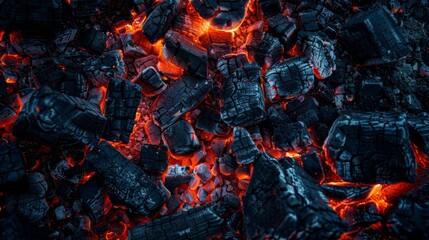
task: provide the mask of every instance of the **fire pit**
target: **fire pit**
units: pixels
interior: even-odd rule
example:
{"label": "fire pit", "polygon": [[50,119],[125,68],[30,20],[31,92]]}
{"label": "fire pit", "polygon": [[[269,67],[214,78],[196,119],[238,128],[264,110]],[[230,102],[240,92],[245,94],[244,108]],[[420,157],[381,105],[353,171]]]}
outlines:
{"label": "fire pit", "polygon": [[0,239],[343,239],[429,239],[429,40],[429,1],[379,0],[5,0],[0,1]]}

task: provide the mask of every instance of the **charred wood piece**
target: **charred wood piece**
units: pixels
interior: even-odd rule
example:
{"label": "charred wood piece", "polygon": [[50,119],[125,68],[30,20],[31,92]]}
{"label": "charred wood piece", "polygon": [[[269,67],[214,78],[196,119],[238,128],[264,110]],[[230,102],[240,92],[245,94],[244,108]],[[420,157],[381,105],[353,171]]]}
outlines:
{"label": "charred wood piece", "polygon": [[190,170],[190,167],[184,166],[180,166],[176,164],[176,165],[169,166],[168,169],[167,175],[165,179],[165,184],[166,188],[173,192],[174,189],[180,186],[189,182],[193,177],[193,176]]}
{"label": "charred wood piece", "polygon": [[146,170],[160,172],[164,172],[167,170],[168,164],[168,158],[167,147],[162,145],[152,145],[146,144],[142,146],[141,151],[140,157],[139,164],[142,168]]}
{"label": "charred wood piece", "polygon": [[145,69],[132,81],[135,83],[141,86],[143,94],[148,97],[152,97],[158,95],[167,88],[167,87],[158,71],[153,67],[149,67]]}
{"label": "charred wood piece", "polygon": [[85,163],[86,165],[86,169],[95,171],[99,177],[103,180],[112,194],[126,205],[140,213],[146,216],[153,216],[167,200],[167,194],[150,179],[146,177],[141,169],[140,169],[133,163],[127,159],[118,151],[108,143],[103,140],[99,145],[95,146],[87,155]]}
{"label": "charred wood piece", "polygon": [[8,143],[2,139],[0,142],[0,187],[6,187],[15,183],[22,181],[25,175],[24,161],[23,156],[21,152],[18,148],[15,142]]}
{"label": "charred wood piece", "polygon": [[203,78],[207,78],[208,74],[208,61],[207,50],[200,46],[195,43],[194,41],[179,33],[174,31],[169,31],[165,36],[163,51],[165,58],[172,63],[180,67],[185,70],[190,74],[194,74]]}
{"label": "charred wood piece", "polygon": [[264,32],[257,30],[255,30],[250,32],[247,37],[246,43],[246,47],[248,55],[250,61],[258,63],[259,66],[269,68],[281,59],[283,54],[283,47],[280,43],[279,39],[266,32]]}
{"label": "charred wood piece", "polygon": [[200,108],[201,112],[199,116],[197,118],[195,126],[197,129],[201,129],[216,135],[221,136],[225,136],[229,131],[229,129],[227,125],[221,120],[220,113],[215,110],[208,107],[204,107]]}
{"label": "charred wood piece", "polygon": [[217,213],[208,206],[202,206],[161,218],[130,229],[128,237],[132,240],[135,239],[163,239],[170,240],[208,239],[222,233],[224,223],[224,219],[220,217]]}
{"label": "charred wood piece", "polygon": [[103,136],[103,138],[113,141],[121,141],[125,143],[129,143],[129,138],[135,123],[134,121],[138,107],[142,98],[141,87],[138,85],[126,80],[111,78],[107,91],[105,106],[105,114],[107,121]]}
{"label": "charred wood piece", "polygon": [[107,197],[103,188],[102,184],[96,177],[92,177],[89,181],[79,187],[78,190],[80,198],[82,201],[82,205],[85,213],[92,221],[96,222],[101,219],[104,212],[105,202]]}
{"label": "charred wood piece", "polygon": [[261,122],[265,117],[265,106],[263,93],[260,84],[260,80],[261,74],[259,66],[255,63],[248,63],[242,68],[238,68],[231,77],[227,80],[222,89],[223,97],[221,107],[221,117],[223,121],[232,126],[249,126]]}
{"label": "charred wood piece", "polygon": [[198,150],[201,146],[197,136],[192,126],[188,121],[184,120],[180,120],[173,124],[165,130],[162,134],[162,138],[164,142],[168,147],[171,153],[175,155],[186,155],[194,152]]}
{"label": "charred wood piece", "polygon": [[369,195],[371,191],[375,186],[370,185],[354,184],[345,184],[347,183],[341,184],[326,183],[321,185],[321,187],[326,195],[327,196],[333,199],[340,201],[349,202],[362,200],[366,199]]}
{"label": "charred wood piece", "polygon": [[306,125],[302,122],[298,121],[300,122],[284,123],[273,125],[274,129],[273,140],[276,146],[277,147],[285,151],[296,151],[300,152],[304,148],[312,144],[312,141]]}
{"label": "charred wood piece", "polygon": [[24,106],[20,115],[13,128],[13,132],[16,137],[28,140],[41,141],[51,145],[66,145],[76,143],[83,143],[92,146],[96,145],[100,138],[106,123],[106,118],[101,115],[99,107],[79,98],[73,97],[59,93],[47,87],[44,87],[35,92]]}
{"label": "charred wood piece", "polygon": [[298,96],[306,93],[313,87],[314,83],[314,76],[313,71],[311,67],[308,63],[305,58],[299,57],[295,57],[276,64],[269,68],[266,74],[264,83],[266,92],[266,97],[272,102],[281,100],[282,99],[292,99]]}
{"label": "charred wood piece", "polygon": [[360,65],[374,65],[394,62],[410,53],[408,42],[402,29],[399,28],[397,21],[385,6],[376,8],[354,15],[344,26],[340,32],[340,36],[348,50],[354,62]]}
{"label": "charred wood piece", "polygon": [[258,1],[259,7],[260,7],[265,18],[269,18],[282,13],[282,9],[280,0],[260,0]]}
{"label": "charred wood piece", "polygon": [[256,146],[247,130],[243,128],[239,127],[235,127],[234,130],[234,134],[231,149],[232,151],[235,155],[236,159],[239,164],[248,164],[252,162],[253,162],[260,157],[261,153],[259,149]]}
{"label": "charred wood piece", "polygon": [[301,157],[303,165],[303,169],[318,182],[322,182],[324,178],[324,173],[323,169],[319,155],[316,152],[312,152],[308,154],[302,154]]}
{"label": "charred wood piece", "polygon": [[170,27],[174,18],[177,14],[177,0],[165,0],[155,7],[155,9],[149,14],[142,27],[143,32],[147,37],[149,41],[153,44],[158,41],[162,37],[163,37]]}
{"label": "charred wood piece", "polygon": [[195,77],[184,75],[179,79],[171,83],[168,88],[159,95],[154,104],[154,113],[153,111],[154,122],[164,130],[171,125],[187,112],[203,100],[212,88],[212,81]]}
{"label": "charred wood piece", "polygon": [[229,79],[234,73],[236,69],[241,68],[248,62],[247,58],[245,54],[227,54],[220,59],[217,64],[217,68],[222,74],[226,79]]}
{"label": "charred wood piece", "polygon": [[93,85],[97,87],[102,86],[106,86],[109,84],[110,78],[122,78],[126,72],[122,54],[118,49],[113,51],[107,52],[102,55],[98,57],[93,58],[89,58],[84,64],[83,70],[85,75],[93,84]]}
{"label": "charred wood piece", "polygon": [[282,159],[278,161],[267,154],[263,154],[256,162],[250,183],[243,201],[244,223],[246,227],[246,233],[248,238],[262,238],[270,236],[276,236],[276,238],[299,239],[310,239],[317,238],[324,239],[337,238],[345,229],[345,225],[332,209],[328,205],[329,201],[323,193],[319,186],[295,163],[293,159]]}
{"label": "charred wood piece", "polygon": [[296,24],[288,20],[286,16],[284,16],[281,14],[276,14],[268,19],[268,26],[269,30],[274,36],[278,37],[280,42],[283,46],[285,51],[289,50],[293,47],[297,40],[297,34],[298,30]]}
{"label": "charred wood piece", "polygon": [[412,144],[405,114],[389,113],[380,113],[373,112],[369,113],[350,113],[340,116],[334,123],[324,144],[325,153],[335,165],[336,170],[339,176],[345,181],[361,183],[378,183],[413,182],[416,178],[416,163],[412,148]]}

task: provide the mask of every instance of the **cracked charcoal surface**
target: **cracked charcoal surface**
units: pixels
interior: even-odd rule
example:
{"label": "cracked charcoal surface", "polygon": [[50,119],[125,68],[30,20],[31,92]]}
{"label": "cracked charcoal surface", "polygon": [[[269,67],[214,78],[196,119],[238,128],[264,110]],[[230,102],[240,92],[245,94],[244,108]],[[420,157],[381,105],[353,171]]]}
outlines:
{"label": "cracked charcoal surface", "polygon": [[189,38],[174,31],[169,31],[165,36],[163,48],[163,52],[167,60],[176,65],[186,70],[191,74],[194,74],[200,77],[207,78],[208,75],[207,70],[208,61],[207,50],[202,47]]}
{"label": "cracked charcoal surface", "polygon": [[129,138],[135,123],[134,121],[139,104],[142,97],[141,88],[139,85],[131,83],[130,81],[112,78],[110,81],[107,92],[105,107],[105,114],[107,121],[105,129],[103,134],[103,138],[113,141],[121,141],[125,143],[129,143]]}
{"label": "cracked charcoal surface", "polygon": [[260,68],[254,63],[248,63],[250,64],[245,64],[243,68],[238,68],[231,77],[227,79],[222,89],[223,95],[221,110],[221,117],[223,121],[230,125],[243,127],[259,123],[266,117],[263,92],[260,86]]}
{"label": "cracked charcoal surface", "polygon": [[239,127],[235,127],[233,131],[233,139],[231,149],[232,151],[235,155],[236,159],[239,164],[248,164],[253,162],[260,157],[261,152],[260,151],[256,146],[247,130],[244,128]]}
{"label": "cracked charcoal surface", "polygon": [[221,233],[222,231],[224,220],[219,216],[208,206],[202,206],[161,218],[133,228],[129,231],[129,239],[167,239],[175,240],[184,239],[208,239]]}
{"label": "cracked charcoal surface", "polygon": [[288,20],[286,16],[284,16],[281,14],[276,14],[268,19],[267,21],[269,30],[270,31],[272,32],[274,36],[278,37],[280,41],[283,46],[285,51],[287,51],[291,49],[297,40],[297,32],[298,30],[296,24]]}
{"label": "cracked charcoal surface", "polygon": [[324,180],[324,171],[321,162],[321,160],[318,154],[314,152],[312,152],[308,154],[303,154],[302,153],[301,158],[303,165],[303,169],[311,176],[317,181],[320,182]]}
{"label": "cracked charcoal surface", "polygon": [[326,183],[328,184],[322,184],[321,187],[326,195],[331,198],[341,201],[356,201],[365,199],[369,194],[373,188],[373,186],[367,185],[355,185],[351,184],[339,185],[332,184]]}
{"label": "cracked charcoal surface", "polygon": [[45,87],[35,92],[30,99],[24,106],[18,120],[15,122],[13,130],[14,135],[22,139],[41,141],[51,145],[61,145],[77,143],[82,143],[93,146],[98,142],[106,122],[106,118],[101,115],[99,107],[88,102],[82,99],[62,94]]}
{"label": "cracked charcoal surface", "polygon": [[226,79],[229,79],[234,73],[236,69],[241,68],[248,62],[247,58],[245,54],[229,54],[224,56],[220,59],[219,60],[217,64],[217,68],[223,75]]}
{"label": "cracked charcoal surface", "polygon": [[250,61],[258,63],[259,66],[268,68],[273,65],[280,60],[283,54],[283,48],[279,40],[275,37],[268,33],[257,30],[251,32],[247,37],[246,43],[247,55]]}
{"label": "cracked charcoal surface", "polygon": [[106,86],[109,84],[110,78],[114,77],[116,78],[120,78],[124,76],[126,71],[125,68],[125,64],[123,60],[122,51],[109,51],[100,56],[101,57],[90,58],[83,64],[83,68],[85,75],[92,83],[94,85],[98,87],[101,86]]}
{"label": "cracked charcoal surface", "polygon": [[162,145],[152,145],[146,144],[142,146],[139,163],[142,167],[142,168],[147,170],[154,171],[164,172],[167,170],[168,164],[168,158],[167,147]]}
{"label": "cracked charcoal surface", "polygon": [[196,120],[195,127],[195,128],[204,130],[213,134],[221,136],[225,136],[229,131],[229,127],[221,120],[220,113],[219,113],[215,110],[208,107],[201,107],[200,109],[201,113],[199,115]]}
{"label": "cracked charcoal surface", "polygon": [[148,16],[145,22],[142,27],[143,33],[147,36],[149,40],[152,44],[159,40],[168,30],[171,26],[172,22],[174,18],[177,13],[176,11],[177,5],[177,0],[165,0],[155,7],[155,8]]}
{"label": "cracked charcoal surface", "polygon": [[330,76],[331,76],[336,67],[335,61],[336,57],[334,51],[334,44],[330,41],[322,34],[316,34],[308,32],[300,32],[299,36],[299,40],[303,53],[310,59],[315,76],[319,79],[325,79]]}
{"label": "cracked charcoal surface", "polygon": [[150,179],[145,176],[142,170],[141,170],[133,163],[127,159],[107,142],[103,141],[88,153],[85,162],[87,169],[94,170],[100,177],[108,187],[112,194],[113,194],[126,205],[140,213],[146,216],[153,216],[167,200],[165,192]]}
{"label": "cracked charcoal surface", "polygon": [[306,93],[313,87],[314,83],[314,75],[312,70],[310,66],[304,58],[299,57],[295,57],[276,64],[269,68],[265,76],[264,80],[264,84],[266,92],[266,97],[271,101],[277,101],[283,99],[292,99],[298,96]]}
{"label": "cracked charcoal surface", "polygon": [[310,135],[306,126],[303,122],[294,122],[292,123],[283,123],[275,125],[274,126],[273,141],[277,147],[286,151],[296,151],[300,152],[303,148],[312,144],[312,141]]}
{"label": "cracked charcoal surface", "polygon": [[163,130],[167,128],[204,99],[212,87],[212,82],[207,79],[202,79],[197,77],[193,77],[188,75],[184,75],[179,79],[171,83],[168,87],[155,101],[153,115],[155,123],[160,126]]}
{"label": "cracked charcoal surface", "polygon": [[25,175],[24,160],[21,152],[18,148],[15,142],[9,143],[3,140],[0,143],[0,187],[10,186],[15,183],[19,182],[23,179]]}
{"label": "cracked charcoal surface", "polygon": [[164,82],[158,71],[153,67],[148,67],[143,70],[133,81],[135,83],[141,86],[142,92],[145,96],[151,97],[155,96],[159,94],[167,88],[167,86]]}
{"label": "cracked charcoal surface", "polygon": [[343,180],[351,182],[372,183],[393,183],[401,181],[412,182],[416,179],[416,164],[411,145],[410,135],[407,127],[407,123],[405,114],[388,113],[350,113],[340,116],[333,125],[323,147],[331,160],[335,165],[336,170]]}
{"label": "cracked charcoal surface", "polygon": [[105,203],[105,193],[103,189],[103,185],[99,181],[97,178],[91,178],[89,181],[79,187],[79,195],[82,201],[84,212],[87,216],[89,216],[92,221],[97,222],[102,216],[104,211]]}
{"label": "cracked charcoal surface", "polygon": [[243,201],[244,223],[246,227],[247,238],[260,238],[269,237],[295,239],[335,239],[345,230],[345,225],[335,213],[328,205],[328,200],[319,187],[300,167],[293,163],[294,159],[283,159],[281,164],[275,159],[264,153],[256,162],[250,183]]}
{"label": "cracked charcoal surface", "polygon": [[407,40],[403,33],[403,30],[399,28],[397,21],[385,6],[357,14],[348,21],[341,30],[340,35],[342,41],[343,41],[355,62],[362,65],[375,65],[393,62],[406,55],[410,52]]}
{"label": "cracked charcoal surface", "polygon": [[162,138],[164,142],[168,147],[171,153],[177,155],[186,155],[194,152],[198,150],[201,146],[199,141],[192,126],[188,121],[184,120],[179,120],[166,129],[162,134]]}
{"label": "cracked charcoal surface", "polygon": [[352,209],[353,208],[347,208],[345,215],[345,220],[352,228],[365,227],[369,226],[374,223],[380,222],[382,219],[379,212],[378,212],[376,204],[373,202],[369,202],[364,204],[359,205]]}
{"label": "cracked charcoal surface", "polygon": [[259,0],[258,3],[261,9],[264,16],[264,17],[269,18],[281,13],[282,9],[281,5],[280,0]]}

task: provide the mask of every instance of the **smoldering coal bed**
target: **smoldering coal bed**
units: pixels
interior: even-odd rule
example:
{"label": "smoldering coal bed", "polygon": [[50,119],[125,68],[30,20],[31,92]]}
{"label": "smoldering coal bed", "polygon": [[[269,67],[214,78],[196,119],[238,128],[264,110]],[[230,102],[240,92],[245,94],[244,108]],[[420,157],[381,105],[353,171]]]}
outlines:
{"label": "smoldering coal bed", "polygon": [[0,0],[0,212],[0,239],[343,239],[429,239],[429,40],[429,1],[405,0],[44,0]]}

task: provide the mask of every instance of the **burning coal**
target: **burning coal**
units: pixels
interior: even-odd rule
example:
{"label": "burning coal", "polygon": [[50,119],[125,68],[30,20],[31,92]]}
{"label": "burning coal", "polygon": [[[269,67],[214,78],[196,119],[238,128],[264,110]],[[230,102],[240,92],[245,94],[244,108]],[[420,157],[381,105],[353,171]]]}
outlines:
{"label": "burning coal", "polygon": [[429,47],[428,42],[429,6],[427,1],[375,0],[69,0],[31,1],[0,0],[0,239],[340,239],[429,239],[429,97]]}

